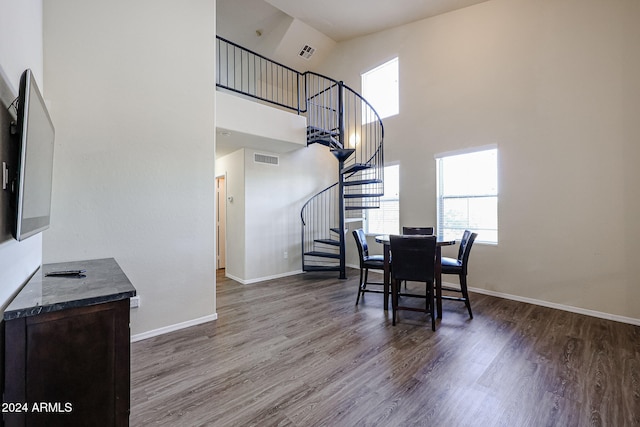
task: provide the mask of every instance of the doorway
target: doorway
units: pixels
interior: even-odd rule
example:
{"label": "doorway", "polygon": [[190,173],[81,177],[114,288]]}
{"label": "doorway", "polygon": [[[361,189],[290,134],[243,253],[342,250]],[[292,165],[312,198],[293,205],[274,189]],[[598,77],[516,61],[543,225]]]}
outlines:
{"label": "doorway", "polygon": [[226,264],[226,180],[225,176],[221,176],[215,178],[216,198],[216,260],[216,270],[224,269]]}

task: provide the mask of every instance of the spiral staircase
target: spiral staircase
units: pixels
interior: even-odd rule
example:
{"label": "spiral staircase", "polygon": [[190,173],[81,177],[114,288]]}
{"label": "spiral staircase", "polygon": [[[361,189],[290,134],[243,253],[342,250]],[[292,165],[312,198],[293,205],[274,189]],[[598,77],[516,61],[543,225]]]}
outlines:
{"label": "spiral staircase", "polygon": [[347,224],[351,222],[362,222],[365,209],[378,208],[383,191],[383,144],[384,134],[382,121],[371,105],[356,92],[342,82],[313,72],[299,72],[222,38],[217,37],[218,68],[216,76],[216,86],[294,111],[307,118],[307,144],[320,144],[326,146],[338,160],[338,181],[314,195],[303,205],[301,212],[302,271],[338,271],[340,278],[346,278],[346,252]]}

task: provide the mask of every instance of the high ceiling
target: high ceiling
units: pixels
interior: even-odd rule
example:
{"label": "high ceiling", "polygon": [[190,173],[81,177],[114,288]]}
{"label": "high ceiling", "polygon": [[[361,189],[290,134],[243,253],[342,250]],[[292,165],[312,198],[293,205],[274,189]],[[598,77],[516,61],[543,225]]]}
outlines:
{"label": "high ceiling", "polygon": [[[217,34],[242,46],[295,69],[304,71],[312,69],[326,57],[338,42],[362,36],[477,4],[489,0],[217,0]],[[217,156],[221,156],[242,147],[254,147],[264,145],[264,141],[257,140],[244,134],[218,128]],[[305,44],[315,47],[315,55],[309,60],[302,59],[297,55]]]}
{"label": "high ceiling", "polygon": [[248,35],[254,36],[256,31],[267,31],[278,23],[278,19],[293,17],[307,24],[337,42],[346,40],[455,10],[486,1],[486,0],[304,0],[218,0],[218,31],[221,36],[241,41]]}

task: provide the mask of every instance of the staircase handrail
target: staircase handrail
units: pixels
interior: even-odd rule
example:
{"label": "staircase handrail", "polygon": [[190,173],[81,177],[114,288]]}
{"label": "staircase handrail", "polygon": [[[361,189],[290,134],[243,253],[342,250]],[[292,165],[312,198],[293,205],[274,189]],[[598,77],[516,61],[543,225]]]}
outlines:
{"label": "staircase handrail", "polygon": [[288,66],[268,58],[256,52],[244,47],[239,45],[236,43],[222,37],[216,35],[216,39],[222,40],[222,41],[247,52],[251,54],[266,60],[266,61],[270,62],[287,69],[293,72],[300,74],[300,72]]}
{"label": "staircase handrail", "polygon": [[[217,47],[217,63],[218,69],[216,73],[216,86],[247,96],[295,111],[299,114],[305,111],[301,108],[300,95],[300,81],[301,73],[293,68],[268,58],[258,53],[237,44],[220,36],[215,36],[218,42]],[[221,74],[220,65],[228,61],[222,61],[222,54],[219,41],[221,41],[241,51],[240,53],[244,52],[262,60],[269,64],[272,64],[282,69],[287,71],[296,77],[296,98],[295,105],[291,105],[253,94],[247,91],[223,84],[219,81]],[[235,64],[235,55],[234,58],[234,70],[233,78],[234,84],[236,83]],[[229,76],[227,74],[227,84],[229,80]],[[241,87],[245,85],[241,81]],[[240,62],[242,63],[242,58]],[[254,65],[255,68],[255,60]]]}
{"label": "staircase handrail", "polygon": [[338,185],[338,182],[336,182],[313,195],[307,201],[303,206],[300,213],[301,219],[303,225],[306,225],[306,223],[303,216],[304,211],[308,204],[312,202],[315,197],[318,196],[323,193],[328,191],[332,188]]}
{"label": "staircase handrail", "polygon": [[[314,75],[321,78],[325,79],[331,82],[333,82],[334,86],[338,86],[343,83],[336,80],[330,77],[311,71],[306,71],[300,74],[306,78],[307,75]],[[331,89],[332,89],[332,87],[328,87],[323,90],[313,95],[307,96],[306,97],[307,100],[313,98],[314,98],[327,91]],[[307,110],[303,110],[304,113]]]}
{"label": "staircase handrail", "polygon": [[381,130],[381,143],[384,138],[384,128],[382,120],[374,107],[364,98],[357,92],[346,84],[343,84],[343,87],[351,92],[370,108],[375,115],[376,118],[380,126]]}

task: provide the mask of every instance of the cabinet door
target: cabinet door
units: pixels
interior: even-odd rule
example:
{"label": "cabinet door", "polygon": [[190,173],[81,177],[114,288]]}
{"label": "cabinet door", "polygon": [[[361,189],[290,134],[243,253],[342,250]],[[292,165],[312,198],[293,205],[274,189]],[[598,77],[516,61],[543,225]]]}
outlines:
{"label": "cabinet door", "polygon": [[129,300],[115,302],[86,307],[69,309],[6,322],[6,355],[8,366],[11,358],[15,367],[7,366],[5,393],[5,401],[26,402],[28,410],[21,416],[5,417],[6,426],[16,425],[41,426],[97,425],[106,426],[128,426],[130,368],[129,345]]}

